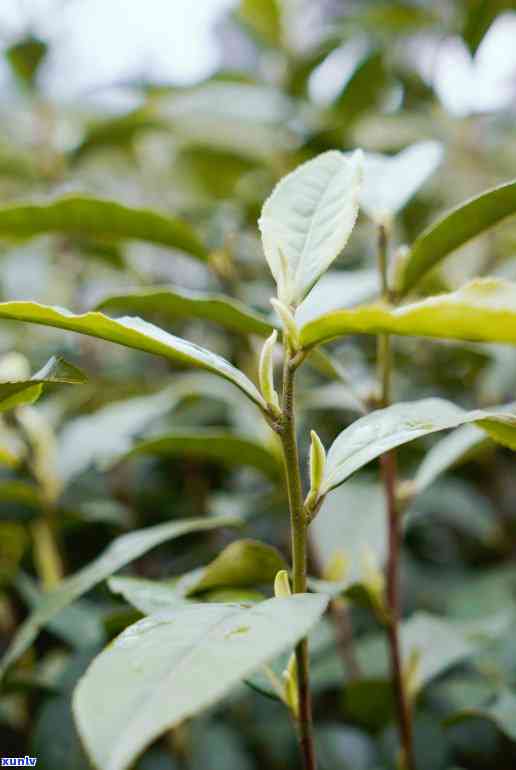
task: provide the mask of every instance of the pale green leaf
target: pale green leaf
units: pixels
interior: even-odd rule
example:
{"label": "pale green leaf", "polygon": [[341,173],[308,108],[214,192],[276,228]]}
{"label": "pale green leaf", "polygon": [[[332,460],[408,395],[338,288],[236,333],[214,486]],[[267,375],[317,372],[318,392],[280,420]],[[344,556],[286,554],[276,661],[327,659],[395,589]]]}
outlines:
{"label": "pale green leaf", "polygon": [[[47,628],[59,638],[77,648],[90,648],[105,641],[105,633],[102,622],[102,610],[92,602],[85,599],[80,599],[65,608],[48,621]],[[22,572],[16,576],[15,583],[17,589],[30,608],[35,609],[40,605],[45,595],[43,591],[39,589],[35,581],[27,575]]]}
{"label": "pale green leaf", "polygon": [[[79,731],[95,765],[103,770],[125,770],[147,745],[166,730],[219,700],[233,687],[263,664],[286,649],[293,647],[320,618],[327,604],[327,598],[319,595],[300,594],[284,599],[272,599],[251,607],[227,604],[192,604],[148,617],[125,630],[112,645],[97,657],[79,683],[74,696],[74,712]],[[100,688],[103,693],[102,710],[98,700]]]}
{"label": "pale green leaf", "polygon": [[145,317],[150,315],[173,321],[184,318],[203,319],[217,323],[230,330],[245,334],[255,334],[261,336],[269,336],[274,327],[268,319],[236,300],[221,294],[194,292],[174,286],[164,286],[130,290],[123,293],[106,296],[98,305],[96,309],[111,312],[131,312]]}
{"label": "pale green leaf", "polygon": [[[187,596],[190,584],[194,587],[196,582],[202,575],[205,568],[200,568],[184,575],[179,581],[163,581],[159,582],[141,578],[117,577],[111,578],[108,582],[110,589],[115,593],[121,594],[127,602],[144,615],[151,615],[164,610],[169,610],[177,605],[184,605],[192,600]],[[228,602],[237,602],[254,603],[265,599],[265,594],[255,588],[244,586],[240,587],[222,586],[208,590],[193,600],[213,603]]]}
{"label": "pale green leaf", "polygon": [[385,497],[380,484],[351,480],[325,499],[319,513],[310,526],[310,538],[320,570],[324,575],[330,565],[341,565],[342,574],[337,574],[334,584],[329,581],[314,581],[313,587],[324,592],[340,593],[355,584],[362,583],[364,576],[364,560],[368,551],[373,553],[381,570],[387,553],[387,542]]}
{"label": "pale green leaf", "polygon": [[167,125],[180,138],[183,145],[201,146],[237,154],[254,161],[269,160],[282,151],[291,148],[294,134],[288,122],[294,113],[294,103],[285,93],[274,87],[230,81],[213,80],[192,88],[173,92],[154,100],[151,113],[154,118]]}
{"label": "pale green leaf", "polygon": [[190,226],[182,220],[148,209],[130,207],[113,201],[81,195],[68,195],[49,202],[40,203],[32,202],[21,202],[10,204],[0,209],[0,238],[29,238],[47,233],[54,233],[124,240],[140,240],[180,250],[202,260],[206,260],[209,254]]}
{"label": "pale green leaf", "polygon": [[299,326],[307,324],[314,319],[335,310],[354,307],[359,304],[370,300],[379,294],[380,288],[380,283],[377,270],[357,270],[355,271],[330,271],[324,275],[320,279],[296,310],[295,319]]}
{"label": "pale green leaf", "polygon": [[285,305],[298,304],[337,257],[345,246],[353,228],[358,211],[358,196],[360,187],[361,169],[360,155],[354,155],[350,161],[340,152],[328,151],[303,164],[280,181],[264,205],[259,222],[265,255],[278,287],[278,297]]}
{"label": "pale green leaf", "polygon": [[319,386],[304,394],[300,401],[304,409],[325,410],[338,410],[365,413],[367,410],[364,403],[352,389],[350,386],[342,382],[332,382],[327,384]]}
{"label": "pale green leaf", "polygon": [[[414,492],[420,493],[436,480],[441,474],[461,463],[465,462],[483,448],[491,443],[488,435],[475,425],[463,425],[436,443],[426,454],[414,478]],[[513,409],[516,413],[516,405]]]}
{"label": "pale green leaf", "polygon": [[402,655],[406,665],[412,656],[417,657],[417,664],[414,684],[419,690],[430,681],[451,666],[468,657],[475,651],[476,646],[466,633],[445,618],[436,616],[425,612],[419,612],[402,624],[401,631],[401,639]]}
{"label": "pale green leaf", "polygon": [[121,595],[126,601],[144,615],[151,614],[171,609],[174,605],[185,602],[184,592],[178,591],[175,585],[169,581],[157,581],[143,578],[116,576],[108,579],[108,586],[113,593]]}
{"label": "pale green leaf", "polygon": [[[255,406],[239,391],[226,381],[206,372],[187,372],[175,376],[172,384],[155,393],[133,397],[110,403],[94,412],[73,418],[67,422],[58,437],[58,468],[61,479],[66,483],[91,465],[103,471],[132,449],[136,439],[149,430],[157,419],[173,411],[185,400],[200,398],[217,400],[226,405],[229,419],[238,432],[267,444],[272,434],[265,421],[261,419]],[[103,435],[103,440],[99,443],[98,435]]]}
{"label": "pale green leaf", "polygon": [[409,146],[396,155],[390,156],[377,153],[365,153],[364,160],[363,183],[360,193],[360,206],[375,223],[384,223],[401,211],[404,207],[437,168],[441,161],[443,153],[442,145],[435,141],[422,141]]}
{"label": "pale green leaf", "polygon": [[63,581],[58,588],[44,595],[42,601],[18,629],[11,643],[0,662],[0,678],[4,674],[6,669],[28,649],[44,626],[62,610],[97,584],[127,564],[161,543],[188,533],[202,531],[224,526],[237,526],[241,521],[235,517],[222,517],[185,519],[132,532],[115,539],[99,557],[81,570]]}
{"label": "pale green leaf", "polygon": [[58,436],[58,451],[57,466],[60,477],[64,484],[93,464],[102,470],[116,459],[131,449],[134,437],[140,434],[154,420],[172,410],[177,404],[181,395],[175,383],[155,394],[134,397],[111,403],[90,414],[82,415],[68,421]]}
{"label": "pale green leaf", "polygon": [[[516,416],[493,411],[489,412],[480,410],[466,411],[443,399],[431,398],[418,401],[397,404],[371,413],[357,420],[339,434],[331,446],[328,453],[324,479],[321,488],[321,496],[342,483],[357,470],[389,450],[435,432],[455,428],[467,423],[477,423],[495,439],[506,445],[516,447]],[[507,430],[507,435],[501,433],[502,429]]]}
{"label": "pale green leaf", "polygon": [[16,413],[17,421],[22,429],[27,442],[30,448],[30,466],[31,474],[39,487],[41,496],[47,505],[55,505],[62,491],[62,485],[58,475],[57,464],[57,450],[55,433],[52,426],[42,411],[26,405]]}
{"label": "pale green leaf", "polygon": [[300,332],[302,346],[307,348],[343,335],[388,333],[400,335],[516,344],[516,284],[499,279],[484,278],[475,280],[454,292],[437,296],[395,308],[391,308],[381,304],[367,305],[353,309],[331,312],[306,324]]}
{"label": "pale green leaf", "polygon": [[254,384],[241,372],[220,356],[185,340],[171,335],[162,329],[139,318],[126,317],[118,319],[112,319],[99,312],[93,312],[76,315],[65,309],[31,302],[18,301],[0,303],[0,318],[36,323],[77,332],[117,343],[128,347],[162,356],[178,364],[205,369],[225,378],[237,386],[252,400],[264,409],[265,403]]}
{"label": "pale green leaf", "polygon": [[136,444],[122,459],[127,459],[141,455],[148,455],[168,457],[186,457],[212,461],[230,467],[248,466],[256,469],[273,479],[278,479],[281,475],[282,469],[281,458],[263,444],[250,437],[240,436],[223,429],[213,429],[188,429],[150,438]]}
{"label": "pale green leaf", "polygon": [[[400,637],[403,666],[406,666],[411,657],[416,659],[414,689],[421,690],[433,679],[452,666],[472,655],[479,646],[478,642],[474,643],[460,627],[443,617],[424,612],[418,612],[401,623]],[[365,636],[357,650],[359,662],[367,673],[367,679],[389,679],[388,649],[384,638],[374,634]]]}
{"label": "pale green leaf", "polygon": [[405,294],[431,269],[435,267],[441,260],[474,237],[484,232],[507,217],[516,213],[516,181],[511,181],[486,191],[466,201],[444,215],[436,222],[428,227],[416,240],[412,246],[408,259],[405,264],[399,292]]}
{"label": "pale green leaf", "polygon": [[[312,689],[317,692],[329,688],[345,688],[346,699],[350,704],[362,688],[367,691],[364,707],[369,719],[374,709],[373,699],[385,688],[391,688],[391,675],[388,646],[385,634],[380,632],[367,632],[354,640],[354,652],[363,677],[355,681],[346,680],[346,674],[343,668],[341,656],[335,647],[334,629],[323,621],[315,627],[309,637],[312,655],[311,666],[311,677]],[[471,633],[463,624],[454,622],[443,616],[419,611],[400,623],[400,643],[404,670],[410,661],[415,661],[412,684],[417,692],[421,691],[432,681],[453,666],[465,661],[485,646],[491,636],[482,638]],[[258,685],[259,690],[274,698],[274,693],[264,677],[254,675],[252,685]],[[486,624],[498,621],[491,616],[484,619]],[[387,707],[386,719],[390,718],[393,712]],[[279,661],[279,674],[286,662]]]}

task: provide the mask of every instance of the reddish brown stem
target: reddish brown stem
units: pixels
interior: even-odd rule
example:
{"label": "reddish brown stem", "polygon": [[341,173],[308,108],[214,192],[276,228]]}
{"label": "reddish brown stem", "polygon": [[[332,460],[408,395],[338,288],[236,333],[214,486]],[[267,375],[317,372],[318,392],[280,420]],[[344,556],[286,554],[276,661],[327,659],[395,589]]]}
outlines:
{"label": "reddish brown stem", "polygon": [[[405,686],[399,634],[400,616],[399,562],[401,545],[400,513],[397,498],[397,471],[396,452],[390,451],[380,458],[387,507],[388,525],[388,556],[386,576],[386,592],[387,616],[386,627],[390,653],[392,682],[395,696],[401,747],[401,767],[405,770],[416,770],[412,726],[412,710]],[[389,334],[378,335],[377,358],[378,373],[381,390],[380,407],[385,408],[391,404],[391,384],[392,364],[391,341]],[[382,295],[385,302],[391,301],[388,276],[388,233],[386,225],[380,225],[378,232],[378,264],[382,288]]]}
{"label": "reddish brown stem", "polygon": [[298,675],[299,713],[298,717],[300,746],[305,770],[316,770],[316,760],[314,743],[312,731],[312,717],[311,696],[309,686],[309,671],[308,642],[305,637],[296,647],[296,656]]}
{"label": "reddish brown stem", "polygon": [[397,473],[396,454],[392,451],[381,456],[381,465],[387,503],[388,525],[388,556],[386,578],[386,596],[389,615],[387,623],[387,633],[390,651],[392,678],[398,716],[398,720],[402,752],[402,767],[406,770],[416,770],[413,742],[412,717],[411,706],[408,699],[405,687],[399,635],[400,611],[399,566],[399,558],[401,543],[400,523],[396,497],[396,483]]}

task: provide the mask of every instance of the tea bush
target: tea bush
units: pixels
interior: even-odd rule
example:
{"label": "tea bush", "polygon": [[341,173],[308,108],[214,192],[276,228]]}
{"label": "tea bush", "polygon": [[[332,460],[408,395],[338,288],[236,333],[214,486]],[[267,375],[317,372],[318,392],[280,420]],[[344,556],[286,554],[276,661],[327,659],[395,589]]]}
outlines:
{"label": "tea bush", "polygon": [[[296,768],[510,770],[516,760],[514,504],[516,289],[514,278],[514,106],[475,107],[454,115],[418,59],[418,47],[455,35],[480,74],[482,45],[498,24],[514,22],[504,3],[401,3],[321,4],[310,42],[301,33],[314,9],[276,1],[241,0],[220,31],[243,45],[249,59],[190,88],[135,82],[136,108],[114,116],[49,102],[39,78],[49,45],[31,35],[18,40],[5,52],[15,90],[3,113],[0,226],[2,249],[0,400],[1,625],[5,638],[0,705],[3,756],[34,754],[39,767],[112,770]],[[334,93],[323,100],[316,86],[326,78]]]}

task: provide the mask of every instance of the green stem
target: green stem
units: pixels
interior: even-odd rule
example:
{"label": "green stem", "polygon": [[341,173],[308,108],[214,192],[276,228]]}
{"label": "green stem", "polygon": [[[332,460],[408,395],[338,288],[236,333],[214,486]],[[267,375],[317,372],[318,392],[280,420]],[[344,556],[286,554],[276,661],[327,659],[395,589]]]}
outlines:
{"label": "green stem", "polygon": [[386,334],[379,334],[377,338],[377,367],[378,379],[380,387],[380,393],[379,404],[380,408],[384,408],[390,405],[391,399],[391,371],[392,363],[390,335]]}
{"label": "green stem", "polygon": [[380,275],[382,294],[382,298],[387,301],[389,300],[388,269],[388,232],[386,224],[380,224],[378,228],[378,266]]}
{"label": "green stem", "polygon": [[63,577],[63,567],[52,526],[48,516],[44,516],[34,522],[31,527],[34,547],[34,559],[37,572],[40,578],[41,585],[44,590],[50,590],[54,588],[59,584]]}
{"label": "green stem", "polygon": [[[395,695],[401,746],[401,767],[405,770],[416,770],[413,741],[412,713],[410,700],[407,694],[404,681],[399,629],[401,611],[400,607],[399,566],[401,543],[400,513],[396,496],[397,480],[397,464],[395,451],[391,450],[380,457],[381,468],[387,506],[388,524],[388,554],[386,574],[386,602],[388,610],[387,633],[390,653],[392,681]],[[391,404],[391,388],[392,356],[390,334],[380,334],[377,340],[377,357],[378,377],[381,389],[380,404],[383,409]],[[389,302],[391,298],[388,283],[388,265],[387,254],[388,240],[386,226],[380,225],[378,233],[378,261],[384,301]]]}
{"label": "green stem", "polygon": [[[306,577],[307,569],[307,525],[304,510],[295,420],[295,377],[296,365],[286,349],[283,382],[281,439],[283,452],[290,513],[293,587],[294,593],[305,593],[307,585]],[[312,725],[312,715],[309,676],[308,640],[304,638],[296,647],[299,710],[298,717],[299,736],[305,770],[316,770],[316,763]]]}

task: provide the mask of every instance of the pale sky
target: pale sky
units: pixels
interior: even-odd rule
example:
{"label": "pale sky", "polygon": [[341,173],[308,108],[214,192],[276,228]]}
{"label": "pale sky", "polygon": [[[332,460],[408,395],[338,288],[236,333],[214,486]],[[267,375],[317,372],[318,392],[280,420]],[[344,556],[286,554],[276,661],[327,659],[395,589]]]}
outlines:
{"label": "pale sky", "polygon": [[[191,84],[209,75],[217,68],[219,55],[214,27],[221,14],[238,4],[238,0],[0,0],[0,43],[7,44],[29,29],[52,41],[52,52],[42,74],[43,85],[48,94],[58,100],[84,98],[95,92],[97,98],[103,97],[103,87],[144,74],[158,81]],[[499,17],[486,36],[473,60],[459,38],[424,37],[413,40],[414,64],[433,85],[443,105],[449,112],[458,116],[510,106],[514,96],[516,77],[516,12],[508,12]],[[348,70],[350,75],[357,57],[361,57],[359,41],[354,40],[333,54],[313,79],[313,95],[317,102],[331,100],[334,91],[340,88]],[[5,62],[0,67],[0,85],[7,77]]]}
{"label": "pale sky", "polygon": [[144,72],[160,81],[188,84],[200,80],[215,70],[218,60],[218,51],[213,31],[214,25],[222,13],[237,4],[236,0],[0,0],[0,32],[4,41],[18,37],[30,22],[33,30],[53,42],[52,54],[43,73],[43,82],[52,96],[65,99],[72,98],[98,86],[126,79]]}

